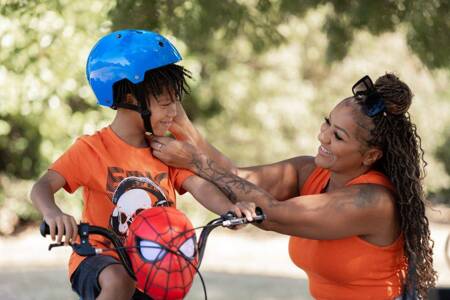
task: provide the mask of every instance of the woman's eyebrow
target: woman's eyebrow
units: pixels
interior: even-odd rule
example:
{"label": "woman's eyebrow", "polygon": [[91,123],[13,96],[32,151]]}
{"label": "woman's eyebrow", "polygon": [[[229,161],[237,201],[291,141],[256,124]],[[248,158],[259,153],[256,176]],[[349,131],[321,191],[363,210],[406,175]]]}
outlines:
{"label": "woman's eyebrow", "polygon": [[342,131],[343,133],[349,137],[350,137],[350,136],[345,129],[335,124],[334,123],[334,127],[338,130]]}
{"label": "woman's eyebrow", "polygon": [[[350,136],[347,131],[343,128],[335,124],[332,125],[336,128],[336,129],[341,131],[350,138]],[[331,122],[331,112],[329,116],[330,117],[328,117]]]}

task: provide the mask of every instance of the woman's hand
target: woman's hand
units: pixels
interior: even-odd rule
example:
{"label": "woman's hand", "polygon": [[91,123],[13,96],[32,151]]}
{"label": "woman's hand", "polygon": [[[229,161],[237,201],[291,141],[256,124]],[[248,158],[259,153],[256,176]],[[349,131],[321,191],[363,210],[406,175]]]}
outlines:
{"label": "woman's hand", "polygon": [[194,144],[196,130],[187,115],[180,101],[176,101],[176,109],[177,113],[169,130],[176,139],[182,141],[187,141]]}
{"label": "woman's hand", "polygon": [[255,203],[251,202],[238,202],[233,205],[233,206],[231,210],[238,218],[244,217],[248,220],[246,221],[252,222],[255,217],[257,216],[256,211],[256,207]]}
{"label": "woman's hand", "polygon": [[198,153],[198,149],[197,149],[192,145],[187,142],[179,141],[169,137],[152,137],[150,143],[152,150],[153,155],[159,159],[166,164],[174,167],[187,169],[191,169],[194,158]]}
{"label": "woman's hand", "polygon": [[[250,222],[253,221],[253,218],[256,217],[256,211],[255,213],[256,205],[252,202],[236,202],[238,203],[234,204],[230,210],[232,212],[239,218],[244,217]],[[243,225],[238,225],[231,227],[230,228],[230,229],[237,230],[244,228],[247,224],[241,224]]]}

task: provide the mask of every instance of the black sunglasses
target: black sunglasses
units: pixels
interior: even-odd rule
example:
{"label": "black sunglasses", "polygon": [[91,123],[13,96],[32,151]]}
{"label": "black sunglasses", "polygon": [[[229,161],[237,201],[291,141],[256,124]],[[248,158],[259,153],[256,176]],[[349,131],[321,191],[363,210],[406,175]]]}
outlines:
{"label": "black sunglasses", "polygon": [[363,108],[363,112],[370,117],[374,117],[380,113],[385,112],[385,105],[384,100],[381,96],[377,91],[370,77],[366,75],[355,83],[352,88],[352,92],[355,97],[360,100]]}

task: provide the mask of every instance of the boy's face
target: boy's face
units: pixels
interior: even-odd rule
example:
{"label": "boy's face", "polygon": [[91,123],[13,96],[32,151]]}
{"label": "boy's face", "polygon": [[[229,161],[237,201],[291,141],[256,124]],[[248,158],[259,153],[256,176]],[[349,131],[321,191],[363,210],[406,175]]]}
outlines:
{"label": "boy's face", "polygon": [[175,96],[171,97],[171,95],[166,88],[165,88],[161,94],[157,98],[150,96],[151,122],[154,136],[163,136],[168,130],[171,125],[173,120],[177,114],[176,101]]}

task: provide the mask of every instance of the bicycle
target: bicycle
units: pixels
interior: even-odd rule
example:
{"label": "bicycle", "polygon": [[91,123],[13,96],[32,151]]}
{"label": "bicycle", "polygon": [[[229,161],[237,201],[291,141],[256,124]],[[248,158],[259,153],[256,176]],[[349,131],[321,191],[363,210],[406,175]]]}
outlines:
{"label": "bicycle", "polygon": [[[130,276],[138,282],[135,296],[139,299],[182,299],[187,295],[192,285],[193,277],[198,273],[202,286],[205,300],[208,299],[205,282],[199,270],[204,254],[208,237],[212,230],[218,227],[225,227],[230,228],[247,223],[261,223],[266,217],[260,208],[255,209],[257,216],[250,222],[244,217],[239,218],[231,212],[226,213],[218,218],[212,220],[205,225],[197,227],[185,226],[183,230],[179,230],[172,235],[167,243],[162,242],[163,238],[154,234],[146,227],[134,228],[149,223],[147,219],[155,220],[156,216],[165,214],[163,220],[170,220],[169,216],[174,215],[178,221],[181,213],[186,219],[189,226],[190,222],[181,211],[166,205],[160,205],[140,212],[130,226],[129,234],[124,244],[114,232],[105,228],[84,223],[78,224],[78,232],[80,239],[80,243],[71,243],[70,245],[75,252],[82,256],[100,255],[106,251],[116,251],[122,264]],[[94,248],[89,241],[89,235],[101,235],[112,242],[114,248]],[[178,264],[169,263],[169,266],[182,265],[179,270],[167,270],[167,266],[161,266],[164,257],[172,255],[178,260]],[[43,221],[40,227],[40,233],[44,237],[49,234],[49,226]],[[49,245],[49,251],[55,247],[65,246],[61,243],[53,243]],[[169,226],[170,232],[178,224],[162,224],[162,226]],[[197,243],[195,233],[196,229],[202,229]],[[142,235],[137,234],[138,230],[148,236],[143,240]],[[176,244],[177,248],[172,247]],[[159,280],[158,276],[163,278]]]}

